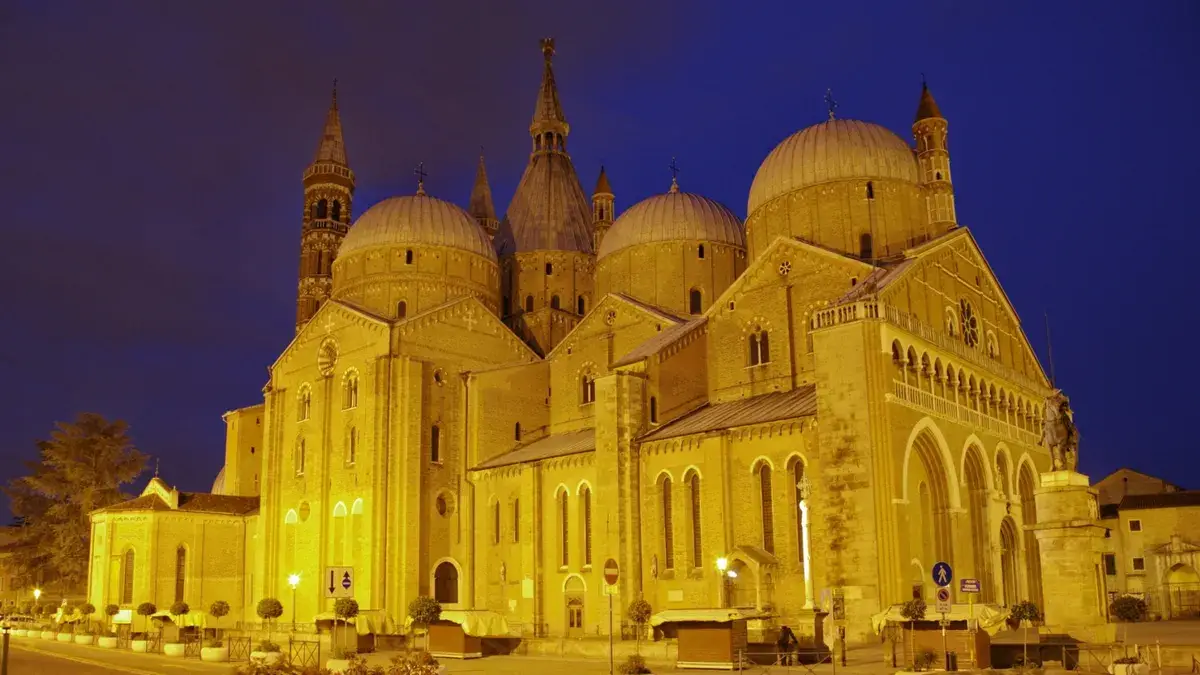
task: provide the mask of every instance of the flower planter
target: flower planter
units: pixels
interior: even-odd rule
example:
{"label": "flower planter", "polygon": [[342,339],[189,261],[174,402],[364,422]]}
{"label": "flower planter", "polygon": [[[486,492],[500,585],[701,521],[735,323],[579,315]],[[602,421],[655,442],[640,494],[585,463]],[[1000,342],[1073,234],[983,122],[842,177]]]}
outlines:
{"label": "flower planter", "polygon": [[207,662],[227,662],[229,659],[229,649],[226,647],[204,647],[201,651],[201,660]]}
{"label": "flower planter", "polygon": [[272,665],[278,663],[281,658],[281,652],[266,652],[252,651],[250,657],[251,661],[267,665]]}
{"label": "flower planter", "polygon": [[61,633],[61,632],[57,634],[57,642],[73,642],[75,636],[71,633]]}
{"label": "flower planter", "polygon": [[99,647],[107,649],[115,649],[118,644],[118,639],[115,637],[109,637],[103,636],[98,638],[97,643]]}
{"label": "flower planter", "polygon": [[94,641],[94,635],[75,635],[74,640],[75,644],[86,645],[92,645]]}
{"label": "flower planter", "polygon": [[167,643],[163,645],[163,653],[165,656],[176,657],[183,657],[185,652],[185,645],[182,643]]}
{"label": "flower planter", "polygon": [[24,629],[13,629],[11,632],[12,635],[16,637],[22,637],[26,636],[27,631]]}
{"label": "flower planter", "polygon": [[41,639],[46,640],[55,640],[57,636],[57,633],[53,631],[41,631],[40,635]]}
{"label": "flower planter", "polygon": [[131,644],[131,650],[136,653],[146,653],[148,650],[149,642],[146,640],[132,640],[130,644]]}
{"label": "flower planter", "polygon": [[1150,671],[1149,664],[1143,663],[1136,663],[1132,664],[1110,664],[1108,670],[1111,675],[1149,675]]}

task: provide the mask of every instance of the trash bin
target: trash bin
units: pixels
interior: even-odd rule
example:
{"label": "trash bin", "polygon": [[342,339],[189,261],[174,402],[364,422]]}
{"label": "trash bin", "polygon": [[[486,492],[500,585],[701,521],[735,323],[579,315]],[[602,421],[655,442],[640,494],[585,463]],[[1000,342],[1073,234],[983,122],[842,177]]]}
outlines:
{"label": "trash bin", "polygon": [[957,653],[953,651],[946,652],[946,672],[958,672]]}

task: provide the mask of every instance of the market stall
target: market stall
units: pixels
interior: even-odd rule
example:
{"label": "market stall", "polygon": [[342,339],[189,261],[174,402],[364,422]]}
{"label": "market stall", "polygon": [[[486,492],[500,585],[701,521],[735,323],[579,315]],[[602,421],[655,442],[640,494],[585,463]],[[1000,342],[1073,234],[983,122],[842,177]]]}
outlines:
{"label": "market stall", "polygon": [[428,626],[427,639],[427,651],[435,657],[468,659],[483,657],[483,638],[509,636],[509,627],[505,618],[498,613],[487,610],[442,610],[439,620]]}
{"label": "market stall", "polygon": [[941,666],[945,650],[956,653],[960,667],[990,668],[990,654],[991,636],[1006,628],[1007,614],[998,606],[987,604],[954,604],[944,616],[946,623],[943,636],[942,615],[929,611],[924,620],[912,622],[903,617],[900,606],[896,605],[872,617],[872,626],[877,634],[885,635],[891,627],[898,664],[912,663],[915,655],[931,652],[935,655],[937,664]]}
{"label": "market stall", "polygon": [[747,633],[747,621],[765,618],[769,615],[736,609],[678,609],[664,611],[651,616],[650,625],[675,634],[677,638],[677,669],[710,669],[733,670],[744,662],[748,644]]}

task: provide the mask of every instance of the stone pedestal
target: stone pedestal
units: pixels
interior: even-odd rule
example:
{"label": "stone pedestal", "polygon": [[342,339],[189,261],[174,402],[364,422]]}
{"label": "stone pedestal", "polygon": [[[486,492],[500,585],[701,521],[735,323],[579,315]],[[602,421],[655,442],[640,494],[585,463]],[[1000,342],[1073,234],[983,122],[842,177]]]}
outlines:
{"label": "stone pedestal", "polygon": [[1040,549],[1045,624],[1048,632],[1067,634],[1074,638],[1089,642],[1111,641],[1112,627],[1107,621],[1107,597],[1102,557],[1105,528],[1099,524],[1098,504],[1095,490],[1090,489],[1088,476],[1071,471],[1054,471],[1041,474],[1040,487],[1034,490],[1038,523],[1025,527],[1035,533]]}

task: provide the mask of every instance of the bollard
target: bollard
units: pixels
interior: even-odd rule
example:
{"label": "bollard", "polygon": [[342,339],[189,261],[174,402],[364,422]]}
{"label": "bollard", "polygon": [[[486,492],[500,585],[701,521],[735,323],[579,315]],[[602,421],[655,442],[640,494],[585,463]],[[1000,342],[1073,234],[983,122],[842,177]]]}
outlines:
{"label": "bollard", "polygon": [[957,654],[955,651],[948,651],[946,654],[946,659],[945,668],[947,672],[954,672],[958,671]]}

